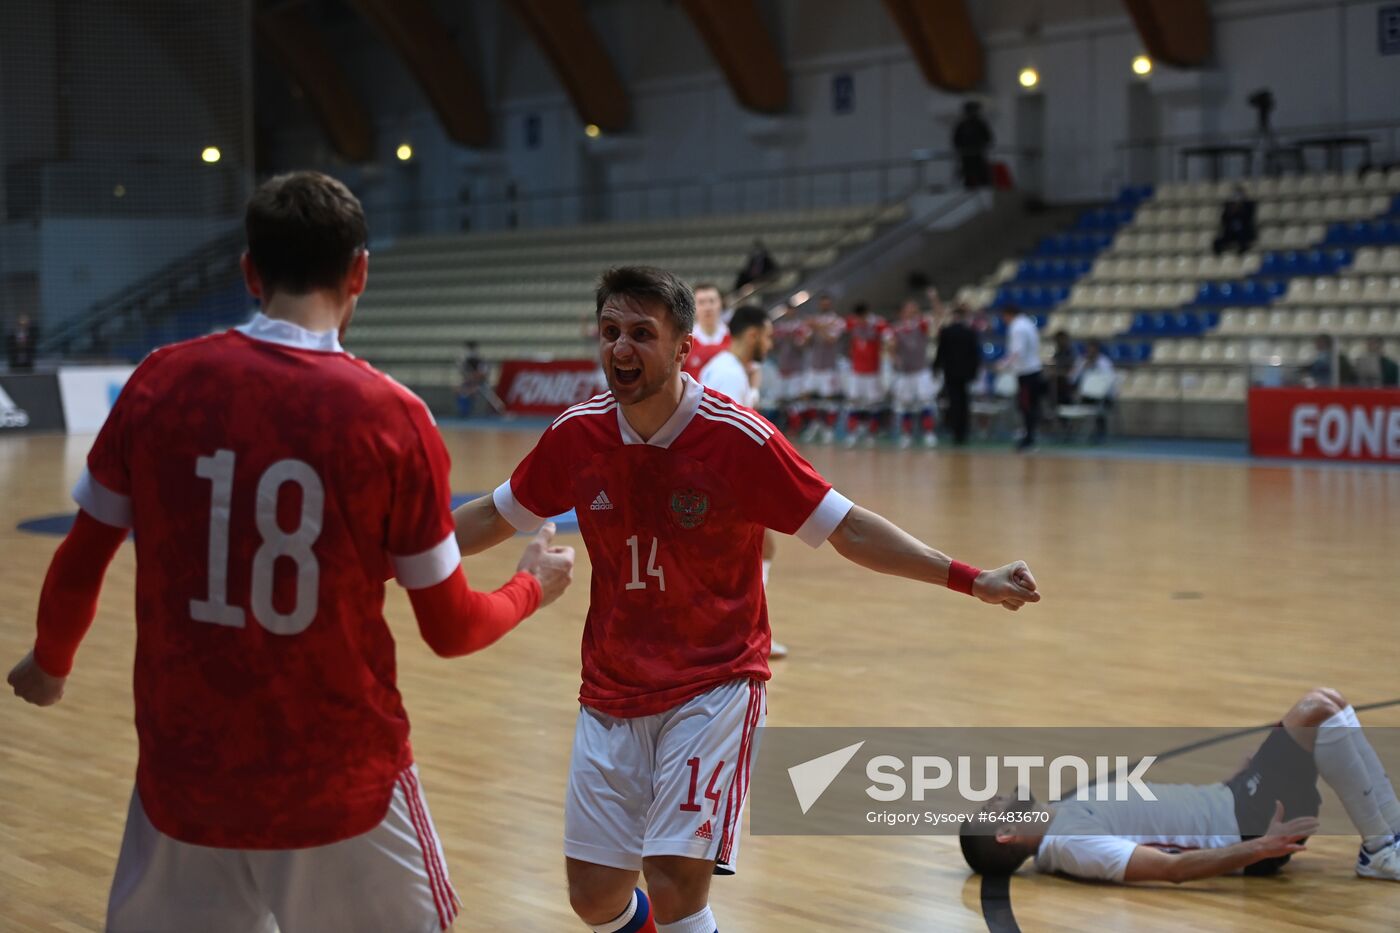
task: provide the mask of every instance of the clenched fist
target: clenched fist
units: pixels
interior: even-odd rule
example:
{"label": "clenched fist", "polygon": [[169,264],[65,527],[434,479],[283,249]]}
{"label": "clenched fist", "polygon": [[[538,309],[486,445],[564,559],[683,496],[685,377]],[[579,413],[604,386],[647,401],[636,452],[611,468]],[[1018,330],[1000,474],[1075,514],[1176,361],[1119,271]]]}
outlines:
{"label": "clenched fist", "polygon": [[57,702],[63,694],[67,677],[55,677],[43,671],[36,661],[32,649],[9,673],[7,681],[13,688],[15,695],[28,702],[40,706],[50,706]]}
{"label": "clenched fist", "polygon": [[1025,604],[1038,602],[1041,598],[1035,580],[1024,561],[1017,561],[994,570],[984,571],[978,575],[973,584],[972,595],[980,600],[994,605],[998,604],[1011,611],[1017,611]]}

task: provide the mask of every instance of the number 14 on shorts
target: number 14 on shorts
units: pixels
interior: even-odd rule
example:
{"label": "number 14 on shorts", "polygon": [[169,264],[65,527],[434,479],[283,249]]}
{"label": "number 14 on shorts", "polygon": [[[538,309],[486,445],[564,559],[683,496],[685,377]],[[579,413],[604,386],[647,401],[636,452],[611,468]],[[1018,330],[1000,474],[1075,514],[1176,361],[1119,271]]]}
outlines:
{"label": "number 14 on shorts", "polygon": [[[702,805],[698,803],[696,797],[702,770],[701,758],[693,757],[686,762],[691,771],[688,801],[678,806],[682,812],[698,812],[702,810]],[[715,768],[709,779],[704,795],[708,799],[712,801],[712,815],[717,815],[720,800],[722,793],[718,785],[725,763],[722,759]]]}

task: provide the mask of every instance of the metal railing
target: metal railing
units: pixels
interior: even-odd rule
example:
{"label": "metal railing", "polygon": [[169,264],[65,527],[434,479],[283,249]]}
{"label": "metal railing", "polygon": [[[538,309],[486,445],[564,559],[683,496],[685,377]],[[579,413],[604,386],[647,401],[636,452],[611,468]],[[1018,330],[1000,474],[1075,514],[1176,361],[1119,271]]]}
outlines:
{"label": "metal railing", "polygon": [[[650,221],[721,214],[799,210],[888,203],[918,189],[939,189],[958,185],[958,161],[952,153],[921,150],[899,159],[731,173],[587,187],[519,191],[506,181],[501,190],[485,197],[465,191],[456,198],[380,203],[368,199],[366,208],[375,239],[463,232],[484,232],[590,223]],[[1023,160],[1028,154],[1019,149],[993,151],[991,159]]]}
{"label": "metal railing", "polygon": [[64,321],[40,339],[39,352],[70,358],[80,355],[104,356],[113,342],[135,330],[157,323],[165,317],[189,308],[201,294],[237,280],[238,262],[244,243],[242,226],[235,226],[121,290],[91,305],[87,310]]}
{"label": "metal railing", "polygon": [[[1120,142],[1116,145],[1119,182],[1126,185],[1152,184],[1188,180],[1189,166],[1183,156],[1186,151],[1212,147],[1237,146],[1253,150],[1252,169],[1257,176],[1271,170],[1322,170],[1326,163],[1322,152],[1299,154],[1298,161],[1269,156],[1269,152],[1295,152],[1298,141],[1327,137],[1355,137],[1369,139],[1372,164],[1384,165],[1400,162],[1400,120],[1306,124],[1273,128],[1268,138],[1255,131],[1209,134],[1180,134]],[[1358,155],[1342,163],[1345,168],[1359,168],[1365,156]],[[1228,172],[1221,177],[1231,177],[1239,173]],[[1239,168],[1238,162],[1225,168]]]}

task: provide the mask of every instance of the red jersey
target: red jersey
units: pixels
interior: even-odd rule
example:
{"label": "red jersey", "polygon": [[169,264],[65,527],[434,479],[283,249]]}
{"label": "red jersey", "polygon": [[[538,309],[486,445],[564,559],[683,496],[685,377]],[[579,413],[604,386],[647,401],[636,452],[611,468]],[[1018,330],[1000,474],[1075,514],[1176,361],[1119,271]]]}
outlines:
{"label": "red jersey", "polygon": [[895,371],[904,374],[912,374],[920,372],[928,367],[928,347],[930,339],[930,323],[927,317],[920,316],[911,320],[902,320],[895,322],[890,326],[888,338],[892,346]]}
{"label": "red jersey", "polygon": [[852,370],[855,374],[868,375],[879,375],[882,345],[889,326],[885,320],[874,315],[862,316],[853,316],[848,318],[846,326],[850,337],[850,355]]}
{"label": "red jersey", "polygon": [[546,517],[575,508],[592,565],[591,600],[583,638],[581,703],[610,715],[634,718],[666,711],[722,683],[741,678],[768,679],[769,626],[760,572],[763,528],[796,535],[817,547],[832,533],[851,507],[763,417],[685,376],[683,399],[671,419],[646,443],[635,434],[609,392],[561,414],[493,497],[499,513],[520,530],[538,527]]}
{"label": "red jersey", "polygon": [[774,355],[780,375],[791,376],[802,372],[804,364],[805,345],[812,336],[812,330],[808,322],[793,311],[774,321],[773,337]]}
{"label": "red jersey", "polygon": [[732,342],[728,328],[721,324],[719,334],[714,337],[708,337],[697,329],[693,332],[692,350],[682,366],[684,372],[698,380],[700,373],[709,362],[722,351],[730,347]]}
{"label": "red jersey", "polygon": [[137,785],[145,811],[159,831],[187,843],[225,848],[298,848],[331,843],[369,830],[383,820],[397,776],[410,763],[409,726],[396,685],[394,642],[382,614],[386,578],[416,589],[443,581],[461,567],[450,509],[449,458],[429,412],[415,395],[340,349],[335,333],[317,334],[260,316],[245,328],[157,350],[132,375],[95,443],[75,496],[85,511],[110,525],[128,520],[135,533],[137,645],[133,685],[139,750]]}

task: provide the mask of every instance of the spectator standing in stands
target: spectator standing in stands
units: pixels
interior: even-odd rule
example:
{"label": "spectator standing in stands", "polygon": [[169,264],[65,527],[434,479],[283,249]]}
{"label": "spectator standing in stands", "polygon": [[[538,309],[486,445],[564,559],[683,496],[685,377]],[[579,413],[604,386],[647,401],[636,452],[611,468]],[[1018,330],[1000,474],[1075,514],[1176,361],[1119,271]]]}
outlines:
{"label": "spectator standing in stands", "polygon": [[777,273],[779,266],[766,248],[761,239],[755,239],[752,247],[743,267],[736,278],[735,287],[736,291],[751,283],[762,281]]}
{"label": "spectator standing in stands", "polygon": [[968,100],[963,107],[963,115],[954,128],[952,140],[952,147],[960,158],[962,179],[966,188],[971,189],[987,187],[991,182],[988,154],[994,142],[992,130],[982,115],[980,103]]}
{"label": "spectator standing in stands", "polygon": [[1354,366],[1358,386],[1370,388],[1393,388],[1400,387],[1400,368],[1394,360],[1384,355],[1383,344],[1380,337],[1372,336],[1367,339],[1365,353],[1359,356]]}
{"label": "spectator standing in stands", "polygon": [[1214,253],[1218,256],[1227,248],[1234,247],[1240,255],[1244,253],[1253,245],[1257,237],[1256,214],[1256,203],[1248,198],[1243,185],[1236,185],[1231,199],[1227,201],[1222,211],[1220,223],[1220,233],[1213,243]]}
{"label": "spectator standing in stands", "polygon": [[959,302],[953,306],[951,321],[940,329],[933,368],[944,376],[944,390],[948,406],[948,423],[956,445],[965,445],[968,439],[970,418],[969,403],[969,384],[975,380],[981,364],[981,347],[977,335],[969,323],[969,310],[966,304]]}
{"label": "spectator standing in stands", "polygon": [[1327,334],[1319,334],[1314,341],[1316,355],[1313,361],[1303,371],[1304,382],[1311,387],[1326,388],[1341,385],[1348,386],[1356,384],[1356,373],[1349,359],[1341,352],[1335,351],[1333,338]]}
{"label": "spectator standing in stands", "polygon": [[1040,339],[1035,319],[1015,306],[1006,306],[1001,309],[1002,317],[1007,326],[1007,355],[1002,366],[1018,378],[1018,404],[1023,420],[1024,433],[1015,448],[1020,452],[1034,447],[1040,412],[1040,403],[1043,392],[1043,377],[1040,356]]}
{"label": "spectator standing in stands", "polygon": [[17,319],[14,329],[8,336],[7,345],[9,367],[11,372],[22,373],[31,372],[34,367],[38,337],[38,331],[27,314],[20,314]]}
{"label": "spectator standing in stands", "polygon": [[1102,344],[1097,340],[1090,340],[1086,346],[1084,356],[1076,361],[1069,377],[1073,396],[1084,404],[1097,406],[1098,410],[1095,420],[1095,429],[1091,439],[1096,443],[1101,443],[1106,437],[1108,413],[1112,406],[1116,385],[1115,370],[1110,360],[1102,351]]}

